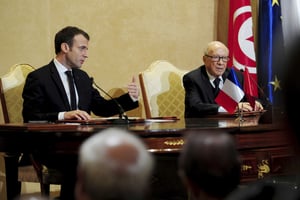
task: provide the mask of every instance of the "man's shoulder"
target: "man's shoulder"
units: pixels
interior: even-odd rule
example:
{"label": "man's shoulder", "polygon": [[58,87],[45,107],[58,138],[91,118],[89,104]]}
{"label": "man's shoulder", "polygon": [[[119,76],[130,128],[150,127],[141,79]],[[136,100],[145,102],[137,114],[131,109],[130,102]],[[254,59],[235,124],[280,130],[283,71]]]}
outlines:
{"label": "man's shoulder", "polygon": [[[229,67],[227,67],[224,72],[222,76],[223,78],[227,78],[227,77],[230,73],[231,68]],[[235,73],[239,78],[243,76],[242,72],[239,70],[233,67],[232,68]]]}
{"label": "man's shoulder", "polygon": [[187,76],[193,76],[199,74],[201,74],[204,69],[205,71],[205,66],[203,65],[201,66],[200,66],[190,71],[185,74]]}
{"label": "man's shoulder", "polygon": [[[49,63],[47,64],[37,68],[33,71],[29,74],[44,74],[50,71],[51,62],[54,63],[52,61]],[[54,64],[53,65],[54,67]]]}
{"label": "man's shoulder", "polygon": [[77,68],[73,68],[72,70],[74,75],[85,76],[89,76],[88,73],[81,69]]}

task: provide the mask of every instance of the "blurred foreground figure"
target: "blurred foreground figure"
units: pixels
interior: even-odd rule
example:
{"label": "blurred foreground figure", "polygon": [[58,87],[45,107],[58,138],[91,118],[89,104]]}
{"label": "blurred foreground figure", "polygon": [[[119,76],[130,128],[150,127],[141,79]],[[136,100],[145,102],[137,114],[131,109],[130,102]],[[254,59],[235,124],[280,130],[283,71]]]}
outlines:
{"label": "blurred foreground figure", "polygon": [[87,139],[82,145],[80,149],[77,176],[77,181],[75,189],[75,196],[77,200],[137,200],[146,199],[150,185],[150,178],[152,173],[154,161],[151,153],[147,151],[147,149],[142,141],[136,136],[124,129],[109,128],[94,135]]}
{"label": "blurred foreground figure", "polygon": [[240,179],[241,163],[239,154],[236,148],[235,142],[231,136],[225,132],[201,131],[194,131],[189,132],[179,158],[179,174],[188,190],[192,200],[201,199],[201,200],[216,199],[223,199],[238,186]]}
{"label": "blurred foreground figure", "polygon": [[14,199],[17,200],[52,200],[49,198],[44,196],[38,195],[24,195],[20,196]]}
{"label": "blurred foreground figure", "polygon": [[[299,77],[300,71],[300,64],[299,60],[300,52],[299,45],[300,47],[300,37],[294,41],[292,46],[288,47],[285,52],[279,52],[278,57],[282,55],[287,55],[281,58],[285,60],[283,61],[283,65],[275,67],[280,67],[284,69],[284,78],[281,83],[283,93],[283,97],[285,108],[285,116],[283,122],[284,129],[286,132],[286,137],[289,137],[291,140],[292,148],[295,148],[298,157],[294,159],[299,159],[300,151],[300,133],[299,118],[298,116],[300,112],[299,101],[300,87]],[[300,183],[299,179],[300,165],[299,168],[299,172],[287,178],[283,181],[275,178],[271,179],[264,179],[251,184],[245,187],[241,188],[237,190],[228,197],[227,200],[252,200],[256,199],[273,200],[296,200],[300,199],[300,192],[299,187]],[[295,160],[294,164],[300,162]]]}

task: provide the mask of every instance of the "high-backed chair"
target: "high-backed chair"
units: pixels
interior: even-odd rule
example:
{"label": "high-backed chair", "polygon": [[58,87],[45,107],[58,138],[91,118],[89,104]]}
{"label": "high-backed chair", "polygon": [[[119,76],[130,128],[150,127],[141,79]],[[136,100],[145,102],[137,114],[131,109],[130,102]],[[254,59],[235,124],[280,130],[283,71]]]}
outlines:
{"label": "high-backed chair", "polygon": [[[22,111],[23,103],[22,93],[25,82],[27,76],[31,71],[36,70],[31,65],[27,64],[16,64],[10,68],[9,72],[0,78],[0,97],[3,115],[4,123],[23,123]],[[29,155],[29,159],[33,165],[23,166],[18,167],[18,180],[21,182],[39,182],[41,189],[41,193],[45,195],[49,195],[50,189],[50,184],[56,184],[60,182],[58,178],[53,179],[48,169],[44,166],[34,159],[32,155]],[[12,155],[6,154],[4,157],[15,156],[17,155]],[[54,176],[57,177],[57,175]]]}
{"label": "high-backed chair", "polygon": [[0,92],[0,97],[4,120],[5,123],[21,123],[23,122],[22,113],[23,100],[21,95],[24,87],[25,80],[28,74],[29,73],[35,69],[30,65],[28,64],[17,64],[11,67],[9,72],[0,78],[0,85],[1,83]]}
{"label": "high-backed chair", "polygon": [[184,117],[184,100],[185,92],[182,83],[182,78],[185,73],[187,73],[187,70],[183,70],[176,67],[168,61],[163,60],[159,60],[154,62],[144,71],[139,73],[139,78],[142,95],[145,111],[146,118],[173,116],[171,117],[175,116],[180,119]]}

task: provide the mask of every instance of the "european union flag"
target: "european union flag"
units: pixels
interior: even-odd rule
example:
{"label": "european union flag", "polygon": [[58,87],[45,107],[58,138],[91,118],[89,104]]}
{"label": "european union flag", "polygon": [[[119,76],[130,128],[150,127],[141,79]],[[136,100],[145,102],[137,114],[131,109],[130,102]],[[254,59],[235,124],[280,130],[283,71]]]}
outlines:
{"label": "european union flag", "polygon": [[259,0],[259,11],[258,34],[258,43],[257,70],[258,82],[262,90],[260,94],[260,98],[264,99],[273,106],[273,113],[278,114],[283,112],[282,98],[281,83],[283,76],[283,67],[281,63],[284,57],[283,53],[284,51],[282,26],[281,13],[281,7],[280,0]]}

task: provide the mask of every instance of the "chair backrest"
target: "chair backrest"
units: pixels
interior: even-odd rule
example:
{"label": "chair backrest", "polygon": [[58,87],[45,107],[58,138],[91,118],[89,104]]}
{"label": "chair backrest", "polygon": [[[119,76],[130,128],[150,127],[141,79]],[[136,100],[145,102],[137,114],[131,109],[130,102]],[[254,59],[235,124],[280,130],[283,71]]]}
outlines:
{"label": "chair backrest", "polygon": [[25,82],[27,76],[31,71],[36,70],[31,65],[27,64],[17,64],[11,67],[9,72],[0,78],[0,97],[3,114],[5,124],[6,123],[14,123],[23,122],[22,113],[23,102],[22,93]]}
{"label": "chair backrest", "polygon": [[156,117],[175,116],[180,119],[184,117],[184,100],[185,92],[182,83],[182,76],[189,71],[179,69],[169,62],[163,60],[159,60],[154,62],[144,71],[139,73],[139,78],[144,105],[146,118]]}

